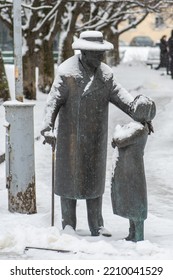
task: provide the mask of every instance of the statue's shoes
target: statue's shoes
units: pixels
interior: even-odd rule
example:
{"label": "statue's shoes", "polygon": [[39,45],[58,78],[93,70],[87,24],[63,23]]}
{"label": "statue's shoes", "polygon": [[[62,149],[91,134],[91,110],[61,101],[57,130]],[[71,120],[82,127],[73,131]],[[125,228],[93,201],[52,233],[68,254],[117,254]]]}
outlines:
{"label": "statue's shoes", "polygon": [[106,237],[111,237],[112,235],[107,229],[102,226],[103,227],[100,227],[99,231],[99,235],[102,235]]}
{"label": "statue's shoes", "polygon": [[62,231],[62,232],[67,234],[72,235],[76,234],[76,232],[71,225],[66,225]]}
{"label": "statue's shoes", "polygon": [[102,236],[100,235],[107,237],[111,237],[112,235],[107,229],[102,226],[100,228],[92,230],[91,232],[91,236]]}

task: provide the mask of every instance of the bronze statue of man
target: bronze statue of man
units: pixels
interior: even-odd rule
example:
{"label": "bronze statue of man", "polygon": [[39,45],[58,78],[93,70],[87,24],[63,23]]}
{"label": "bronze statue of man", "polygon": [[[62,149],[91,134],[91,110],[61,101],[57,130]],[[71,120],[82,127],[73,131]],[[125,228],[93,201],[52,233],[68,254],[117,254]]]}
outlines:
{"label": "bronze statue of man", "polygon": [[45,136],[45,140],[51,145],[51,137],[47,137],[46,134],[54,129],[56,117],[59,116],[58,123],[56,147],[55,193],[61,197],[62,220],[62,227],[69,225],[75,230],[76,226],[76,203],[77,199],[86,199],[89,228],[92,236],[105,235],[111,235],[104,229],[102,213],[102,197],[105,187],[108,123],[108,107],[110,102],[126,113],[130,115],[129,104],[133,101],[133,97],[115,81],[111,68],[102,62],[105,51],[113,49],[113,45],[103,39],[103,34],[98,31],[86,31],[81,33],[79,38],[71,45],[74,50],[80,50],[80,54],[74,55],[59,65],[57,73],[46,103],[44,125],[41,134]]}

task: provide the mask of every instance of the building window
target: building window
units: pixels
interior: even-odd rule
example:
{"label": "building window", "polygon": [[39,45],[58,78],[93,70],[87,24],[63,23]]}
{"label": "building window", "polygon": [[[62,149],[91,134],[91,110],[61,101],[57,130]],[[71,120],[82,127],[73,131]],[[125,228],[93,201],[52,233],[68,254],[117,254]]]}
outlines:
{"label": "building window", "polygon": [[164,25],[164,21],[163,17],[159,15],[160,16],[156,16],[155,19],[155,27],[157,28],[165,26]]}

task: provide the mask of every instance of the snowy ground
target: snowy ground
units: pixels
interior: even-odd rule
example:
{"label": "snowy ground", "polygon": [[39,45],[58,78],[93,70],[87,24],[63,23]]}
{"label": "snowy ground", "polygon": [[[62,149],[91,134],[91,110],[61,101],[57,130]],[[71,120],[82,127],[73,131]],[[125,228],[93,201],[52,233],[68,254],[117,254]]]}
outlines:
{"label": "snowy ground", "polygon": [[[91,237],[88,228],[85,201],[78,201],[77,210],[78,223],[76,233],[68,231],[62,232],[61,225],[59,198],[56,196],[55,205],[55,226],[51,227],[50,207],[51,197],[51,151],[49,145],[42,145],[42,139],[35,141],[36,178],[37,198],[37,214],[31,215],[13,214],[8,212],[8,204],[7,191],[5,187],[5,163],[0,164],[0,259],[5,260],[9,259],[42,260],[133,260],[173,260],[173,254],[173,147],[173,115],[172,111],[173,105],[173,80],[162,71],[157,71],[146,67],[144,63],[128,62],[113,69],[117,80],[135,96],[139,94],[144,94],[154,99],[157,107],[157,115],[153,122],[155,133],[150,136],[145,151],[145,161],[148,190],[148,199],[149,209],[148,218],[145,223],[145,240],[137,243],[128,242],[122,239],[128,234],[128,220],[112,214],[110,195],[110,183],[112,164],[113,150],[110,145],[115,125],[130,122],[129,118],[114,106],[110,105],[109,132],[106,189],[104,194],[103,213],[106,228],[112,232],[112,237],[108,238],[104,237]],[[39,136],[46,96],[38,92],[35,108],[35,137]],[[24,253],[25,246],[34,246],[54,248],[70,250],[72,252],[63,254],[47,251],[43,251],[31,250]],[[3,106],[1,104],[0,109],[0,137],[1,141],[0,152],[4,151],[5,130],[3,124],[5,119]],[[9,79],[11,92],[14,92],[14,86],[12,78],[12,66],[6,65],[6,69]]]}

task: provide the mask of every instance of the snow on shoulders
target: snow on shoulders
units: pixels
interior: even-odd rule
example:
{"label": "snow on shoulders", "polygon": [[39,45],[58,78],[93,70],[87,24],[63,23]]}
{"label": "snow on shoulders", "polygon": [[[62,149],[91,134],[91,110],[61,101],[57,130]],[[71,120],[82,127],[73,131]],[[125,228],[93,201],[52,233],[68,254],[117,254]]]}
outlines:
{"label": "snow on shoulders", "polygon": [[112,70],[107,64],[103,63],[102,62],[100,68],[103,74],[103,76],[105,80],[109,80],[113,75],[113,71]]}
{"label": "snow on shoulders", "polygon": [[61,76],[67,76],[65,77],[71,76],[75,76],[77,77],[82,75],[82,74],[79,68],[79,54],[77,55],[75,55],[69,58],[61,64],[59,65],[58,70],[58,74]]}
{"label": "snow on shoulders", "polygon": [[141,130],[143,129],[143,125],[141,123],[137,122],[130,122],[130,123],[123,125],[117,125],[115,128],[114,134],[113,137],[115,140],[117,139],[121,140],[129,137],[134,134],[137,130]]}

